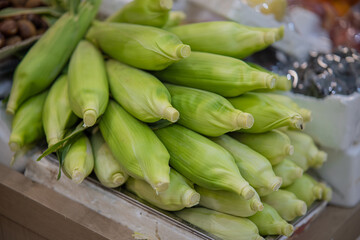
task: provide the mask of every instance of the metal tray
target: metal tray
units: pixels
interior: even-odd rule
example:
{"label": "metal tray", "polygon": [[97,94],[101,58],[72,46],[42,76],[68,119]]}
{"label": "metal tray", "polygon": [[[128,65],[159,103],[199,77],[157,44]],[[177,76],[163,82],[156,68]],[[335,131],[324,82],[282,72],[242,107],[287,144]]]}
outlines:
{"label": "metal tray", "polygon": [[[91,176],[85,179],[81,185],[74,184],[71,180],[64,176],[60,180],[56,181],[58,170],[58,163],[55,156],[50,155],[39,162],[31,161],[29,162],[25,171],[25,175],[34,181],[43,184],[75,201],[80,203],[101,214],[127,227],[134,232],[135,238],[142,239],[200,239],[217,240],[219,238],[180,219],[170,212],[164,211],[153,206],[140,199],[126,190],[120,188],[116,189],[110,189],[101,185],[95,177]],[[299,218],[292,222],[294,226],[295,231],[292,238],[304,231],[309,224],[325,209],[327,202],[316,202],[311,207],[306,215]],[[283,240],[288,238],[284,236],[270,236],[265,239],[278,240]],[[32,159],[36,159],[35,155]]]}

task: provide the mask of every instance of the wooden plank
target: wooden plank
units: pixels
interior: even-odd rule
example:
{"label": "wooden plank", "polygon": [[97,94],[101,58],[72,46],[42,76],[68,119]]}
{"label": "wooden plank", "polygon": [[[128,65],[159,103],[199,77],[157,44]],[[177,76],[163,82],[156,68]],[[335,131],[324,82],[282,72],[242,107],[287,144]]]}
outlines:
{"label": "wooden plank", "polygon": [[87,208],[87,207],[75,202],[56,192],[40,184],[33,182],[20,173],[14,171],[0,164],[0,213],[6,217],[19,224],[46,238],[54,240],[60,239],[77,240],[86,240],[119,239],[132,239],[132,231],[122,225],[111,220]]}
{"label": "wooden plank", "polygon": [[330,239],[334,240],[355,239],[360,236],[360,203],[356,207],[352,208],[342,208],[334,206],[328,206],[324,212],[301,234],[291,239],[298,240],[326,240]]}
{"label": "wooden plank", "polygon": [[47,239],[43,237],[20,225],[1,215],[0,216],[0,239],[7,240],[45,240]]}

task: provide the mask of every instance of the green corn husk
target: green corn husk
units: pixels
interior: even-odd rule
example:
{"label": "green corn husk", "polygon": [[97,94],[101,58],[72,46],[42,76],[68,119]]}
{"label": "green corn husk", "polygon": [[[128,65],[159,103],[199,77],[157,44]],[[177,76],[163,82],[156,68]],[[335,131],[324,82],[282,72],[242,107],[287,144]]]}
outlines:
{"label": "green corn husk", "polygon": [[66,176],[70,178],[74,182],[79,184],[93,171],[94,165],[94,159],[91,144],[88,138],[82,132],[78,139],[73,142],[65,156],[62,169]]}
{"label": "green corn husk", "polygon": [[314,185],[318,186],[322,189],[322,193],[321,200],[323,200],[329,202],[331,200],[332,196],[332,189],[329,187],[323,182],[319,182],[316,180],[311,176],[307,174],[307,177],[311,180]]}
{"label": "green corn husk", "polygon": [[107,18],[106,22],[119,22],[128,23],[158,27],[163,27],[167,22],[169,18],[169,13],[172,8],[173,2],[172,0],[133,0],[120,9],[111,16]]}
{"label": "green corn husk", "polygon": [[249,220],[245,218],[237,217],[204,208],[197,207],[195,208],[185,209],[181,211],[174,213],[179,217],[192,224],[214,235],[219,237],[224,240],[263,240],[263,238],[259,235],[259,231],[254,223]]}
{"label": "green corn husk", "polygon": [[293,184],[283,189],[289,191],[295,194],[298,199],[302,200],[306,203],[309,208],[311,205],[315,200],[322,199],[323,189],[316,183],[313,180],[308,174],[304,173],[302,177],[296,180],[295,180]]}
{"label": "green corn husk", "polygon": [[271,93],[263,93],[265,94],[271,98],[272,100],[284,105],[289,108],[299,113],[302,117],[304,122],[310,122],[312,118],[311,115],[311,111],[307,109],[301,107],[297,105],[297,103],[293,101],[290,97],[283,95]]}
{"label": "green corn husk", "polygon": [[324,183],[319,181],[318,186],[322,188],[323,192],[322,196],[322,200],[329,202],[332,198],[332,189]]}
{"label": "green corn husk", "polygon": [[303,127],[303,120],[300,114],[290,109],[283,105],[278,103],[267,96],[261,93],[253,93],[247,93],[235,98],[231,98],[227,99],[232,103],[232,105],[236,108],[249,113],[253,115],[254,119],[254,125],[249,129],[241,129],[240,132],[257,133],[262,133],[278,128],[286,126],[290,126],[295,128],[302,129]]}
{"label": "green corn husk", "polygon": [[109,97],[109,89],[105,66],[103,58],[99,50],[94,47],[90,42],[83,40],[78,45],[71,58],[69,66],[69,84],[68,86],[70,105],[73,111],[78,117],[83,118],[84,125],[90,127],[94,125],[99,117],[104,113],[108,103]]}
{"label": "green corn husk", "polygon": [[192,88],[178,86],[170,84],[165,84],[172,97],[172,104],[180,113],[181,117],[178,122],[180,124],[203,135],[215,137],[226,133],[226,132],[238,130],[242,128],[249,128],[253,125],[254,121],[253,117],[249,114],[236,109],[231,104],[231,103],[221,96],[214,93]]}
{"label": "green corn husk", "polygon": [[258,228],[260,233],[260,235],[264,236],[271,235],[278,235],[291,236],[294,230],[293,226],[280,217],[279,213],[271,206],[265,203],[263,203],[264,207],[263,211],[259,212],[252,216],[248,217]]}
{"label": "green corn husk", "polygon": [[[293,161],[305,170],[309,167],[320,168],[327,159],[327,153],[318,149],[315,144],[313,139],[308,135],[304,133],[292,130],[286,130],[285,132],[288,136],[293,144],[295,156],[290,156],[289,159]],[[306,160],[306,165],[305,163]]]}
{"label": "green corn husk", "polygon": [[282,39],[284,32],[284,27],[267,29],[265,28],[249,27],[235,22],[227,21],[215,21],[211,22],[206,22],[189,24],[171,28],[168,30],[178,36],[184,43],[189,44],[194,51],[208,52],[211,53],[239,58],[245,58],[256,52],[266,48],[276,41]]}
{"label": "green corn husk", "polygon": [[149,127],[145,124],[137,120],[128,113],[118,104],[114,101],[110,100],[107,108],[99,124],[102,135],[105,141],[108,145],[113,154],[127,173],[132,177],[146,181],[158,192],[164,191],[168,188],[170,179],[169,174],[170,171],[169,162],[170,155],[164,146]]}
{"label": "green corn husk", "polygon": [[175,84],[201,89],[216,93],[226,97],[234,97],[246,92],[258,89],[267,88],[273,88],[276,79],[270,74],[259,71],[250,67],[244,62],[235,58],[208,53],[198,52],[192,52],[190,57],[173,64],[164,70],[154,73],[160,80]]}
{"label": "green corn husk", "polygon": [[53,25],[29,51],[16,69],[10,96],[6,111],[9,113],[14,114],[23,102],[30,97],[45,90],[53,82],[69,59],[78,42],[82,39],[96,14],[102,0],[89,0],[83,2],[78,6],[76,14],[71,12],[66,13]]}
{"label": "green corn husk", "polygon": [[261,198],[263,202],[271,206],[278,212],[281,217],[287,221],[291,221],[295,219],[296,217],[305,215],[307,211],[307,206],[305,202],[297,198],[296,195],[291,192],[284,190],[280,190],[276,192],[274,192],[266,196]]}
{"label": "green corn husk", "polygon": [[160,208],[169,211],[176,211],[180,210],[184,208],[189,208],[198,204],[200,199],[200,194],[195,191],[192,186],[188,184],[188,180],[186,179],[180,174],[173,169],[170,169],[170,183],[169,188],[165,191],[157,194],[155,190],[146,182],[142,180],[131,178],[126,182],[126,189],[135,194],[139,197]]}
{"label": "green corn husk", "polygon": [[213,190],[224,190],[233,192],[242,196],[246,199],[249,199],[254,196],[255,190],[244,180],[239,171],[232,156],[225,149],[203,136],[177,124],[174,124],[155,131],[156,134],[164,144],[170,154],[170,165],[180,173],[191,181],[200,186]]}
{"label": "green corn husk", "polygon": [[176,122],[179,117],[179,113],[171,104],[171,98],[170,94],[164,85],[152,75],[144,71],[126,65],[114,60],[109,60],[106,64],[109,79],[110,89],[113,98],[119,103],[131,114],[138,119],[144,122],[155,122],[161,119],[165,119],[171,122]]}
{"label": "green corn husk", "polygon": [[49,148],[55,144],[59,141],[62,140],[68,128],[74,125],[78,119],[71,109],[68,94],[68,77],[65,75],[61,75],[52,86],[47,97],[45,101],[43,113],[42,118],[44,130],[46,137],[47,142]]}
{"label": "green corn husk", "polygon": [[94,171],[97,177],[102,184],[103,185],[110,188],[115,188],[120,186],[125,183],[128,178],[128,176],[123,169],[118,160],[116,160],[109,147],[106,143],[101,134],[100,131],[98,131],[92,135],[91,139],[91,143],[94,156]]}
{"label": "green corn husk", "polygon": [[12,129],[9,140],[9,146],[11,151],[16,152],[20,150],[25,146],[43,138],[44,136],[43,123],[42,119],[44,103],[48,94],[48,91],[43,92],[30,98],[23,103],[15,114],[12,123]]}
{"label": "green corn husk", "polygon": [[122,23],[95,22],[87,34],[87,38],[97,45],[104,52],[111,57],[119,61],[137,68],[148,70],[162,70],[174,63],[190,56],[191,50],[189,46],[182,43],[176,35],[162,29],[148,26],[144,26],[132,24]]}
{"label": "green corn husk", "polygon": [[304,152],[302,152],[299,150],[295,148],[294,153],[293,155],[287,157],[287,158],[298,166],[304,170],[302,171],[307,171],[309,168],[308,161],[306,157]]}
{"label": "green corn husk", "polygon": [[258,192],[260,196],[264,196],[268,194],[279,189],[282,183],[282,179],[276,176],[272,169],[270,162],[264,157],[247,146],[226,135],[211,139],[216,143],[223,147],[232,154],[239,169],[241,174],[249,183]]}
{"label": "green corn husk", "polygon": [[269,160],[272,165],[276,165],[283,161],[286,156],[293,154],[294,148],[291,144],[289,137],[285,134],[277,130],[272,130],[268,132],[252,134],[253,133],[232,133],[231,136],[251,148],[265,157]]}
{"label": "green corn husk", "polygon": [[186,19],[186,14],[182,11],[171,11],[170,10],[169,17],[166,23],[163,27],[165,29],[173,27],[178,26]]}
{"label": "green corn husk", "polygon": [[[273,75],[276,80],[274,88],[271,90],[289,91],[290,91],[292,86],[291,79],[289,79],[285,76],[279,75],[268,70],[254,63],[248,62],[248,65],[256,69]],[[264,90],[260,90],[258,91],[262,91]]]}
{"label": "green corn husk", "polygon": [[297,165],[292,161],[288,159],[284,159],[282,162],[275,166],[273,166],[273,170],[275,174],[275,175],[281,177],[283,181],[281,187],[283,188],[288,186],[292,184],[296,179],[300,178],[303,174],[303,169]]}
{"label": "green corn husk", "polygon": [[195,189],[200,195],[200,203],[199,205],[204,207],[235,216],[244,217],[252,216],[257,212],[263,210],[263,206],[257,193],[250,199],[246,200],[242,197],[237,194],[231,192],[225,191],[220,191],[210,190],[196,185]]}

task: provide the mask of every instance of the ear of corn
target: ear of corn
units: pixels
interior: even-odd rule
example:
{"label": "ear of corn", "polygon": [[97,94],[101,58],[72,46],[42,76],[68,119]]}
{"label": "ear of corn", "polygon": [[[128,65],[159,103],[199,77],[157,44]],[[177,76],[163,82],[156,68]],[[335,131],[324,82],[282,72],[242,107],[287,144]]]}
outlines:
{"label": "ear of corn", "polygon": [[160,80],[175,84],[201,89],[216,93],[226,97],[234,97],[248,91],[265,88],[273,88],[275,81],[273,75],[259,71],[250,67],[244,62],[238,59],[209,53],[196,52],[192,52],[191,56],[170,66],[163,71],[155,72],[154,73]]}
{"label": "ear of corn", "polygon": [[247,146],[241,143],[227,135],[224,135],[217,138],[213,138],[213,141],[223,147],[231,153],[234,158],[237,165],[242,175],[259,194],[261,196],[267,195],[273,191],[277,191],[280,187],[282,183],[282,181],[280,177],[275,176],[270,163],[267,159]]}
{"label": "ear of corn", "polygon": [[286,126],[290,126],[295,128],[302,129],[303,120],[300,114],[273,100],[269,97],[261,93],[247,93],[235,98],[231,98],[227,99],[232,103],[232,105],[236,108],[249,113],[253,115],[254,119],[254,125],[249,129],[241,129],[240,132],[257,133],[261,133],[269,131],[278,128]]}
{"label": "ear of corn", "polygon": [[288,130],[284,132],[286,133],[290,139],[294,147],[294,155],[288,158],[293,161],[305,170],[310,167],[320,168],[327,159],[327,155],[325,151],[320,151],[316,146],[312,138],[308,135],[304,133],[297,131],[292,130]]}
{"label": "ear of corn", "polygon": [[252,216],[248,217],[258,228],[260,233],[260,235],[266,236],[267,235],[280,235],[291,236],[294,230],[293,226],[280,217],[279,213],[272,207],[269,205],[265,203],[263,203],[264,207],[263,211],[259,212]]}
{"label": "ear of corn", "polygon": [[126,182],[126,186],[127,190],[131,191],[139,197],[160,208],[165,210],[172,211],[176,211],[180,210],[184,208],[189,208],[199,203],[200,195],[188,184],[186,179],[172,168],[170,171],[170,183],[169,188],[165,191],[158,193],[146,182],[142,180],[131,178]]}
{"label": "ear of corn", "polygon": [[316,180],[311,176],[307,174],[306,176],[310,179],[313,184],[321,188],[322,190],[321,200],[323,200],[329,202],[331,200],[332,196],[332,189],[325,184],[326,183],[320,182],[319,182]]}
{"label": "ear of corn", "polygon": [[252,134],[253,133],[233,133],[230,135],[242,143],[248,146],[268,159],[272,165],[276,165],[283,161],[286,156],[293,154],[294,148],[291,144],[289,137],[285,134],[277,130],[273,130],[268,132]]}
{"label": "ear of corn", "polygon": [[168,28],[177,26],[181,24],[186,18],[186,14],[182,11],[170,11],[169,16],[169,17],[166,23],[166,24],[162,27],[167,29]]}
{"label": "ear of corn", "polygon": [[273,166],[273,168],[275,175],[281,177],[283,181],[281,187],[283,188],[288,186],[292,184],[296,179],[300,178],[303,174],[303,169],[297,165],[292,161],[287,159],[284,159],[282,162],[275,166]]}
{"label": "ear of corn", "polygon": [[189,56],[191,52],[191,50],[189,46],[182,43],[177,36],[165,30],[153,27],[122,23],[95,22],[86,37],[101,48],[101,50],[113,58],[124,63],[141,69],[150,70],[161,70],[176,62]]}
{"label": "ear of corn", "polygon": [[304,175],[300,178],[295,180],[293,184],[283,189],[289,191],[295,194],[298,199],[302,200],[306,203],[309,208],[311,205],[315,200],[322,199],[323,190],[322,187],[318,186],[312,179],[308,174],[302,174]]}
{"label": "ear of corn", "polygon": [[92,135],[91,139],[91,143],[94,156],[94,171],[97,177],[102,184],[107,187],[111,188],[115,188],[120,186],[125,183],[128,178],[128,176],[123,169],[118,160],[116,160],[108,146],[101,135],[100,131],[98,131]]}
{"label": "ear of corn", "polygon": [[[273,75],[276,80],[274,88],[271,90],[289,91],[291,90],[291,79],[289,79],[285,76],[282,76],[272,72],[256,64],[249,62],[248,61],[248,65],[256,69]],[[266,90],[258,90],[261,91],[268,91]]]}
{"label": "ear of corn", "polygon": [[75,183],[79,184],[93,171],[94,165],[94,161],[92,149],[91,144],[88,138],[82,132],[81,135],[73,142],[65,156],[62,169],[66,176],[70,178]]}
{"label": "ear of corn", "polygon": [[302,117],[305,123],[311,121],[311,111],[307,109],[303,108],[297,105],[297,103],[293,101],[290,97],[283,95],[271,93],[263,93],[265,94],[271,98],[272,100],[284,105],[289,108],[299,113]]}
{"label": "ear of corn", "polygon": [[246,199],[250,199],[255,194],[255,190],[244,180],[239,171],[231,154],[221,147],[205,137],[186,128],[176,124],[154,131],[156,134],[164,144],[170,154],[170,165],[180,173],[196,184],[212,190],[224,190],[233,192],[242,196]]}
{"label": "ear of corn", "polygon": [[232,192],[225,191],[221,191],[210,190],[196,185],[195,187],[196,191],[200,194],[200,206],[215,210],[219,212],[241,217],[246,217],[254,215],[258,211],[262,211],[263,207],[257,192],[253,197],[248,200],[246,200],[241,196]]}
{"label": "ear of corn", "polygon": [[109,60],[106,64],[112,97],[119,103],[131,114],[138,119],[145,122],[154,122],[161,119],[165,119],[171,122],[176,122],[179,117],[179,113],[171,104],[171,98],[170,94],[164,85],[152,75],[141,70],[126,65],[114,60]]}
{"label": "ear of corn", "polygon": [[16,69],[15,73],[9,101],[7,105],[7,112],[14,114],[20,105],[27,99],[32,96],[45,90],[59,74],[71,55],[77,44],[85,34],[88,28],[96,14],[102,0],[93,0],[91,1],[83,1],[78,8],[77,14],[70,13],[66,13],[49,29],[46,32],[29,51]]}
{"label": "ear of corn", "polygon": [[145,124],[137,120],[128,113],[118,104],[110,99],[107,109],[99,123],[100,129],[105,141],[108,145],[115,157],[127,173],[131,176],[138,179],[144,180],[150,184],[156,191],[161,192],[166,190],[169,185],[169,174],[170,168],[168,164],[169,162],[169,154],[164,146],[149,127]]}
{"label": "ear of corn", "polygon": [[21,106],[16,113],[13,119],[12,124],[12,130],[10,135],[9,144],[10,149],[14,152],[18,151],[26,145],[31,143],[44,137],[43,122],[42,120],[43,108],[46,98],[48,94],[48,90],[44,92],[30,98],[25,102]]}
{"label": "ear of corn", "polygon": [[42,118],[45,133],[48,145],[50,147],[55,144],[63,138],[67,129],[75,124],[78,119],[71,109],[68,94],[68,76],[64,75],[59,77],[56,81],[52,86],[47,97],[45,102],[44,107]]}
{"label": "ear of corn", "polygon": [[172,103],[175,108],[179,110],[181,117],[178,122],[180,124],[201,134],[214,137],[219,136],[227,132],[238,130],[242,128],[250,128],[253,124],[254,121],[252,116],[234,108],[231,103],[221,96],[214,93],[209,92],[192,88],[178,86],[170,84],[165,84],[169,91],[172,97]]}
{"label": "ear of corn", "polygon": [[69,69],[69,79],[68,88],[70,104],[71,108],[78,117],[83,118],[85,126],[93,126],[96,122],[99,116],[101,116],[105,111],[109,98],[109,90],[105,67],[103,58],[101,54],[90,42],[83,40],[78,45],[70,60]]}
{"label": "ear of corn", "polygon": [[169,12],[172,8],[173,2],[172,0],[133,0],[120,9],[112,15],[106,20],[109,22],[120,22],[137,24],[142,25],[147,25],[157,27],[163,27],[167,22],[169,18]]}
{"label": "ear of corn", "polygon": [[291,192],[284,190],[280,190],[276,192],[274,192],[264,197],[262,197],[262,201],[271,206],[278,212],[281,217],[287,221],[291,221],[295,219],[296,217],[305,215],[307,211],[307,207],[305,202],[301,200],[300,200]]}
{"label": "ear of corn", "polygon": [[233,216],[215,211],[209,209],[196,207],[196,208],[185,209],[181,211],[174,213],[179,217],[192,224],[208,232],[225,240],[262,240],[263,238],[259,235],[259,231],[254,223],[247,219]]}
{"label": "ear of corn", "polygon": [[332,189],[324,183],[323,182],[319,182],[321,183],[318,183],[318,187],[319,186],[322,188],[323,192],[322,196],[322,200],[329,202],[332,198]]}
{"label": "ear of corn", "polygon": [[244,58],[267,47],[276,41],[280,40],[283,37],[284,27],[264,29],[264,28],[249,27],[235,22],[227,21],[215,21],[211,22],[207,22],[188,24],[168,29],[178,36],[184,43],[189,44],[194,51],[208,52],[228,56],[239,58]]}

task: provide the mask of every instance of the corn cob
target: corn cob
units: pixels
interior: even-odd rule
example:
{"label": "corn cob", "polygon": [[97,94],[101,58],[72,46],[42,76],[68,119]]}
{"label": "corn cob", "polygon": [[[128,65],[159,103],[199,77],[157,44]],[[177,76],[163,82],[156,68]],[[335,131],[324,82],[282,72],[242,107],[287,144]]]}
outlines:
{"label": "corn cob", "polygon": [[91,139],[91,143],[94,156],[94,171],[97,177],[102,184],[107,187],[111,188],[115,188],[121,186],[128,179],[128,175],[124,171],[118,160],[116,160],[108,146],[105,142],[99,130],[97,132],[92,135]]}
{"label": "corn cob", "polygon": [[311,176],[307,174],[307,177],[311,180],[314,185],[318,186],[322,189],[322,193],[321,200],[323,200],[329,202],[331,200],[332,196],[332,192],[331,188],[326,185],[325,183],[321,182],[319,182],[316,180]]}
{"label": "corn cob", "polygon": [[[248,65],[256,69],[273,75],[276,80],[274,88],[272,90],[288,91],[292,90],[291,89],[292,84],[291,79],[286,76],[279,75],[268,70],[256,64],[249,62],[248,61]],[[258,90],[261,91],[267,91],[265,90]]]}
{"label": "corn cob", "polygon": [[10,96],[6,111],[9,113],[14,114],[23,102],[30,97],[45,90],[59,74],[71,55],[77,44],[85,34],[88,28],[96,14],[102,0],[88,0],[81,3],[78,7],[77,14],[69,12],[64,14],[41,38],[29,51],[16,69]]}
{"label": "corn cob", "polygon": [[169,16],[169,17],[166,23],[166,24],[162,27],[167,29],[168,28],[177,26],[181,24],[186,18],[186,14],[182,11],[170,11]]}
{"label": "corn cob", "polygon": [[165,84],[172,97],[172,103],[175,108],[179,110],[181,117],[178,122],[180,124],[188,128],[204,135],[215,137],[226,133],[226,132],[238,130],[242,128],[250,128],[253,124],[254,120],[250,114],[242,112],[234,108],[231,103],[221,96],[214,93],[196,89],[169,84]]}
{"label": "corn cob", "polygon": [[276,165],[283,161],[286,156],[293,154],[294,148],[291,144],[289,137],[285,134],[277,130],[273,130],[268,132],[262,133],[253,134],[249,133],[233,133],[230,135],[242,143],[248,146],[268,159],[272,165]]}
{"label": "corn cob", "polygon": [[227,21],[215,21],[211,22],[206,22],[189,24],[170,28],[169,31],[177,35],[184,43],[189,44],[194,51],[208,52],[211,53],[239,58],[244,58],[250,56],[250,55],[267,47],[276,41],[280,40],[283,36],[284,32],[284,27],[267,29],[261,28],[249,27],[235,22]]}
{"label": "corn cob", "polygon": [[182,43],[177,36],[162,29],[148,26],[144,26],[132,24],[121,23],[95,22],[87,35],[87,38],[100,47],[101,50],[113,58],[124,63],[140,69],[151,70],[161,70],[173,63],[190,56],[191,50],[189,46]]}
{"label": "corn cob", "polygon": [[274,192],[264,197],[262,197],[262,201],[271,206],[278,212],[281,217],[287,221],[291,221],[295,219],[296,217],[305,215],[307,211],[307,207],[305,202],[301,200],[300,200],[291,192],[284,190],[280,190],[276,192]]}
{"label": "corn cob", "polygon": [[287,134],[291,141],[294,147],[294,155],[288,158],[293,161],[305,170],[306,170],[310,167],[320,168],[327,159],[327,155],[325,151],[320,151],[316,146],[312,138],[307,134],[292,130],[288,130],[284,132]]}
{"label": "corn cob", "polygon": [[174,124],[155,131],[156,134],[164,144],[170,154],[170,165],[180,173],[196,184],[212,190],[224,190],[236,193],[249,200],[255,193],[255,190],[244,180],[239,171],[232,156],[223,148],[203,136],[177,124]]}
{"label": "corn cob", "polygon": [[165,191],[169,185],[169,174],[170,168],[168,164],[170,156],[163,144],[159,140],[148,126],[134,118],[128,113],[118,104],[114,101],[110,100],[107,108],[99,124],[102,135],[115,157],[123,167],[126,173],[135,178],[147,181],[157,192]]}
{"label": "corn cob", "polygon": [[253,224],[249,219],[243,218],[233,216],[215,211],[209,209],[196,207],[196,208],[185,209],[181,211],[174,213],[179,217],[192,224],[214,235],[219,237],[224,240],[264,240],[260,235],[259,237],[259,232],[255,224]]}
{"label": "corn cob", "polygon": [[88,138],[82,132],[81,135],[73,142],[65,156],[62,169],[66,176],[70,178],[75,183],[79,184],[93,171],[94,165],[94,161],[92,149],[91,144]]}
{"label": "corn cob", "polygon": [[318,186],[322,188],[323,192],[322,196],[322,200],[329,202],[332,198],[332,189],[324,183],[323,182],[319,182],[321,183],[318,183]]}
{"label": "corn cob", "polygon": [[252,216],[248,217],[258,228],[260,233],[260,235],[264,236],[269,235],[280,235],[291,236],[294,230],[293,226],[280,217],[279,213],[272,207],[269,205],[265,203],[263,203],[264,207],[263,211],[259,212]]}
{"label": "corn cob", "polygon": [[295,180],[293,184],[283,189],[289,191],[295,194],[298,199],[302,200],[306,203],[309,208],[311,205],[315,200],[322,199],[323,189],[315,183],[314,183],[309,175],[305,173],[302,177],[296,180]]}
{"label": "corn cob", "polygon": [[143,25],[147,25],[157,27],[163,27],[167,22],[169,18],[169,13],[171,9],[173,4],[173,0],[133,0],[120,9],[108,18],[106,21],[111,22],[120,22],[136,24]]}
{"label": "corn cob", "polygon": [[173,169],[170,169],[170,183],[169,188],[165,191],[157,194],[156,192],[149,184],[142,180],[131,178],[126,182],[126,186],[127,190],[131,191],[139,197],[160,208],[169,211],[176,211],[180,210],[184,208],[189,208],[193,206],[198,204],[200,199],[200,194],[195,191],[192,186],[190,186],[185,178]]}
{"label": "corn cob", "polygon": [[195,189],[200,195],[200,203],[199,205],[204,207],[235,216],[244,217],[252,216],[258,211],[262,211],[263,206],[257,193],[250,199],[246,200],[242,197],[237,194],[231,192],[225,191],[216,191],[201,187],[196,185]]}
{"label": "corn cob", "polygon": [[119,103],[131,114],[138,119],[145,122],[154,122],[161,119],[165,119],[171,122],[176,122],[179,117],[179,113],[171,104],[171,98],[170,94],[164,85],[152,75],[143,71],[126,65],[114,60],[109,60],[106,64],[109,79],[110,89],[113,98]]}
{"label": "corn cob", "polygon": [[303,169],[297,165],[292,161],[285,158],[282,162],[275,166],[273,166],[273,170],[276,176],[278,176],[282,178],[282,188],[286,187],[292,184],[296,179],[300,178],[303,174]]}
{"label": "corn cob", "polygon": [[190,57],[171,65],[163,71],[155,72],[154,73],[160,80],[175,84],[201,89],[216,93],[226,97],[234,97],[248,91],[265,88],[273,88],[276,79],[270,74],[259,71],[250,67],[244,62],[238,59],[209,53],[196,52],[192,52]]}
{"label": "corn cob", "polygon": [[44,137],[43,123],[42,118],[43,108],[46,98],[48,94],[48,90],[44,92],[39,94],[31,97],[22,104],[16,113],[13,119],[12,124],[12,129],[9,140],[9,144],[10,150],[14,152],[18,151],[25,146],[34,142]]}
{"label": "corn cob", "polygon": [[280,177],[275,176],[270,163],[267,159],[247,146],[226,135],[211,139],[216,143],[223,147],[231,153],[234,158],[237,165],[242,175],[249,183],[259,194],[261,196],[267,195],[273,191],[277,191],[280,187],[282,183],[282,181]]}
{"label": "corn cob", "polygon": [[281,104],[277,103],[267,96],[261,93],[246,93],[239,97],[227,99],[232,103],[232,105],[236,108],[249,113],[253,115],[254,119],[254,124],[252,128],[248,129],[241,129],[240,132],[257,133],[261,133],[269,131],[278,128],[286,126],[291,126],[295,128],[302,129],[303,120],[301,116],[297,113]]}
{"label": "corn cob", "polygon": [[308,122],[311,121],[312,117],[311,116],[311,111],[307,109],[303,108],[302,108],[289,97],[284,95],[277,94],[271,93],[263,93],[265,94],[271,98],[272,100],[284,105],[289,108],[299,113],[303,118],[304,122]]}
{"label": "corn cob", "polygon": [[56,81],[52,86],[47,97],[45,102],[44,107],[42,118],[45,133],[48,145],[50,147],[55,144],[63,138],[65,133],[68,128],[74,125],[78,119],[71,109],[69,100],[68,95],[68,76],[64,75],[59,77]]}
{"label": "corn cob", "polygon": [[99,117],[104,113],[109,99],[109,90],[105,67],[103,58],[101,54],[90,42],[83,40],[78,45],[70,60],[69,69],[69,81],[68,88],[70,104],[73,111],[78,117],[83,118],[84,125],[90,127],[94,125]]}

